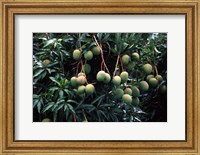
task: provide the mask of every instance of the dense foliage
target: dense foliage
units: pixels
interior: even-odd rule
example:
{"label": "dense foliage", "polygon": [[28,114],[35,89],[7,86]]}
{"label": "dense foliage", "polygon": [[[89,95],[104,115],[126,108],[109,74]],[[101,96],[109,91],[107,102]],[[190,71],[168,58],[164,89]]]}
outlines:
{"label": "dense foliage", "polygon": [[125,122],[148,121],[167,121],[167,39],[167,33],[34,33],[33,38],[33,121],[76,122]]}

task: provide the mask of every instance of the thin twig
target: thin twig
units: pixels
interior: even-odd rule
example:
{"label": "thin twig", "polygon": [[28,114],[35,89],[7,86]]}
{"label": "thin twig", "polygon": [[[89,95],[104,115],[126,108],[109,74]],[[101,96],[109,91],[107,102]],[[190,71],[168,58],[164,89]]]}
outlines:
{"label": "thin twig", "polygon": [[115,69],[113,75],[113,77],[116,73],[118,64],[120,58],[120,54],[118,54],[117,61],[116,62]]}
{"label": "thin twig", "polygon": [[75,122],[76,122],[76,118],[75,113],[73,113],[74,121]]}
{"label": "thin twig", "polygon": [[157,77],[158,73],[157,66],[155,64],[154,66],[156,74]]}
{"label": "thin twig", "polygon": [[80,61],[79,61],[76,68],[76,77],[78,75],[78,71],[80,63]]}
{"label": "thin twig", "polygon": [[86,122],[88,122],[87,118],[84,111],[85,110],[81,110],[83,111],[84,118]]}
{"label": "thin twig", "polygon": [[124,66],[123,65],[121,56],[120,55],[120,60],[122,71],[124,71]]}
{"label": "thin twig", "polygon": [[97,45],[100,49],[101,53],[101,57],[104,65],[108,73],[110,74],[110,73],[106,64],[104,60],[103,54],[102,45],[100,44],[99,46],[99,43],[98,43],[96,38],[94,34],[93,37]]}

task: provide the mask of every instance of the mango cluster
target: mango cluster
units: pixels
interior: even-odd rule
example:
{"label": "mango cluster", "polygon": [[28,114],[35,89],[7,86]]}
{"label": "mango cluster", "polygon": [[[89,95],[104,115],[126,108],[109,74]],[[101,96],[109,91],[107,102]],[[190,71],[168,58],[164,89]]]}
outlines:
{"label": "mango cluster", "polygon": [[83,49],[76,49],[74,50],[72,55],[74,60],[80,60],[82,56],[82,54],[86,61],[89,61],[93,59],[94,55],[99,55],[101,52],[99,47],[97,46],[93,46],[91,49],[83,53],[82,50]]}
{"label": "mango cluster", "polygon": [[72,87],[77,88],[77,93],[81,95],[86,93],[87,95],[91,95],[95,92],[95,88],[93,84],[87,84],[87,81],[85,73],[82,72],[78,74],[78,77],[75,76],[70,79],[70,83]]}

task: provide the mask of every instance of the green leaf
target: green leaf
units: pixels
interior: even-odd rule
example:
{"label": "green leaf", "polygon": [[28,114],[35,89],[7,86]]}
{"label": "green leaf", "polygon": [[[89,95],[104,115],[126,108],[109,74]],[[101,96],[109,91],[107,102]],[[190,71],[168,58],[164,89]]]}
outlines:
{"label": "green leaf", "polygon": [[68,110],[68,105],[66,103],[64,106],[64,111]]}
{"label": "green leaf", "polygon": [[55,103],[58,104],[62,103],[66,100],[63,99],[59,100]]}
{"label": "green leaf", "polygon": [[83,108],[88,110],[91,111],[95,110],[97,108],[93,105],[87,104],[83,104],[82,106]]}
{"label": "green leaf", "polygon": [[100,33],[97,33],[97,36],[100,41],[102,40],[102,35],[104,34]]}
{"label": "green leaf", "polygon": [[47,41],[46,42],[43,48],[44,48],[50,45],[54,45],[53,44],[56,39],[54,38],[52,39],[51,39]]}
{"label": "green leaf", "polygon": [[74,113],[75,113],[73,106],[72,106],[69,104],[67,104],[69,109]]}
{"label": "green leaf", "polygon": [[42,103],[43,103],[40,99],[37,103],[37,107],[38,113],[41,113]]}
{"label": "green leaf", "polygon": [[69,112],[68,105],[65,111],[65,116],[66,120],[68,120],[69,114]]}
{"label": "green leaf", "polygon": [[56,122],[57,118],[58,111],[57,110],[53,112],[53,122]]}
{"label": "green leaf", "polygon": [[77,101],[69,99],[68,101],[67,99],[67,103],[72,103],[79,104]]}
{"label": "green leaf", "polygon": [[54,72],[56,72],[56,70],[54,69],[46,68],[46,69],[49,73],[50,74]]}
{"label": "green leaf", "polygon": [[104,39],[103,37],[102,42],[106,43],[110,38],[110,33],[106,33],[108,34],[105,34]]}
{"label": "green leaf", "polygon": [[61,104],[54,110],[58,111],[64,107],[64,104]]}
{"label": "green leaf", "polygon": [[73,93],[67,89],[64,89],[64,92],[66,92],[68,96],[68,98],[71,98],[73,95]]}
{"label": "green leaf", "polygon": [[60,86],[59,80],[58,82],[54,77],[53,77],[49,77],[51,80]]}
{"label": "green leaf", "polygon": [[55,103],[53,102],[51,102],[47,104],[43,107],[42,111],[43,113],[49,110],[53,107]]}
{"label": "green leaf", "polygon": [[35,74],[34,72],[33,78],[34,78],[41,74],[44,70],[45,69],[39,69]]}
{"label": "green leaf", "polygon": [[55,91],[61,89],[59,87],[55,86],[53,87],[52,87],[49,89],[50,93],[54,94]]}
{"label": "green leaf", "polygon": [[98,97],[91,102],[91,104],[93,104],[97,102],[106,96],[104,95],[106,94],[102,95]]}
{"label": "green leaf", "polygon": [[59,93],[59,98],[63,98],[64,93],[63,90],[60,90]]}
{"label": "green leaf", "polygon": [[46,77],[47,72],[45,71],[43,72],[42,72],[41,76],[40,74],[41,79],[44,79],[45,75]]}
{"label": "green leaf", "polygon": [[58,64],[59,64],[59,62],[55,62],[50,64],[49,63],[48,67],[52,67]]}
{"label": "green leaf", "polygon": [[38,104],[39,100],[37,99],[36,98],[33,102],[33,107],[34,109],[37,104]]}
{"label": "green leaf", "polygon": [[121,41],[121,33],[116,33],[115,36],[116,44],[119,45]]}

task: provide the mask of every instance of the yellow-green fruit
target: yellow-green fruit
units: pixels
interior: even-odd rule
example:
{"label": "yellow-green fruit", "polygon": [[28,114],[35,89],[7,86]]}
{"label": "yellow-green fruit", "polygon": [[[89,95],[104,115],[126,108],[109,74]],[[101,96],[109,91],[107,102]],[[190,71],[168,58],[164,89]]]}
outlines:
{"label": "yellow-green fruit", "polygon": [[91,51],[87,51],[84,55],[84,58],[87,60],[91,60],[93,57],[93,53]]}
{"label": "yellow-green fruit", "polygon": [[122,62],[124,65],[128,65],[129,61],[130,61],[130,57],[127,55],[123,55],[122,58]]}
{"label": "yellow-green fruit", "polygon": [[99,47],[97,46],[96,46],[92,48],[92,51],[94,55],[99,55],[101,52]]}
{"label": "yellow-green fruit", "polygon": [[146,81],[149,82],[150,79],[155,77],[154,76],[154,75],[151,74],[146,77]]}
{"label": "yellow-green fruit", "polygon": [[84,70],[86,74],[89,74],[91,71],[91,66],[89,64],[85,64],[84,66]]}
{"label": "yellow-green fruit", "polygon": [[167,92],[167,88],[166,85],[161,85],[159,89],[159,91],[162,95],[163,94]]}
{"label": "yellow-green fruit", "polygon": [[51,63],[51,61],[47,59],[43,61],[43,64],[46,66]]}
{"label": "yellow-green fruit", "polygon": [[120,76],[114,76],[112,80],[113,84],[117,86],[119,86],[121,84],[121,80]]}
{"label": "yellow-green fruit", "polygon": [[154,88],[158,85],[158,80],[155,78],[151,78],[149,81],[149,85]]}
{"label": "yellow-green fruit", "polygon": [[72,77],[70,81],[71,84],[74,88],[76,86],[78,82],[76,77]]}
{"label": "yellow-green fruit", "polygon": [[126,82],[128,79],[128,73],[125,71],[123,71],[120,75],[122,83]]}
{"label": "yellow-green fruit", "polygon": [[111,78],[109,74],[107,73],[105,73],[105,76],[104,83],[106,83],[106,84],[110,82]]}
{"label": "yellow-green fruit", "polygon": [[124,91],[120,88],[116,88],[118,89],[114,90],[114,93],[118,99],[121,99],[124,94]]}
{"label": "yellow-green fruit", "polygon": [[95,90],[95,87],[91,84],[87,84],[85,88],[85,92],[89,95],[93,94]]}
{"label": "yellow-green fruit", "polygon": [[69,83],[68,79],[65,79],[65,85]]}
{"label": "yellow-green fruit", "polygon": [[132,86],[131,89],[132,89],[132,93],[133,97],[139,97],[140,93],[140,91],[136,86]]}
{"label": "yellow-green fruit", "polygon": [[96,79],[97,77],[97,81],[104,81],[105,77],[106,77],[106,73],[103,71],[99,71],[97,74]]}
{"label": "yellow-green fruit", "polygon": [[140,102],[138,97],[132,99],[133,101],[131,102],[135,105],[138,105],[139,103]]}
{"label": "yellow-green fruit", "polygon": [[81,51],[77,49],[73,51],[73,59],[78,60],[81,58]]}
{"label": "yellow-green fruit", "polygon": [[145,64],[144,66],[143,64],[143,69],[146,74],[150,74],[151,73],[153,69],[151,65],[149,64]]}
{"label": "yellow-green fruit", "polygon": [[157,75],[155,78],[157,79],[159,83],[163,81],[163,77],[161,75]]}
{"label": "yellow-green fruit", "polygon": [[134,61],[130,61],[132,62],[129,62],[127,66],[127,70],[130,71],[134,70],[136,63]]}
{"label": "yellow-green fruit", "polygon": [[81,72],[78,74],[78,78],[80,76],[86,76],[85,73]]}
{"label": "yellow-green fruit", "polygon": [[122,99],[125,103],[130,104],[132,103],[132,97],[128,94],[124,94],[122,98]]}
{"label": "yellow-green fruit", "polygon": [[85,86],[81,85],[83,86],[79,86],[78,89],[77,93],[78,92],[80,94],[84,93],[85,91]]}
{"label": "yellow-green fruit", "polygon": [[86,82],[86,77],[84,76],[79,76],[77,79],[78,84],[81,85],[85,84]]}
{"label": "yellow-green fruit", "polygon": [[139,85],[140,86],[140,90],[144,92],[148,90],[149,88],[149,86],[147,82],[145,81],[141,81]]}
{"label": "yellow-green fruit", "polygon": [[45,118],[41,121],[44,122],[51,122],[51,119],[47,118]]}
{"label": "yellow-green fruit", "polygon": [[134,60],[138,61],[139,59],[140,58],[138,53],[137,52],[133,52],[135,53],[131,53],[133,54],[131,55],[133,59]]}
{"label": "yellow-green fruit", "polygon": [[126,94],[132,95],[132,89],[130,88],[126,88],[124,91],[125,95]]}

